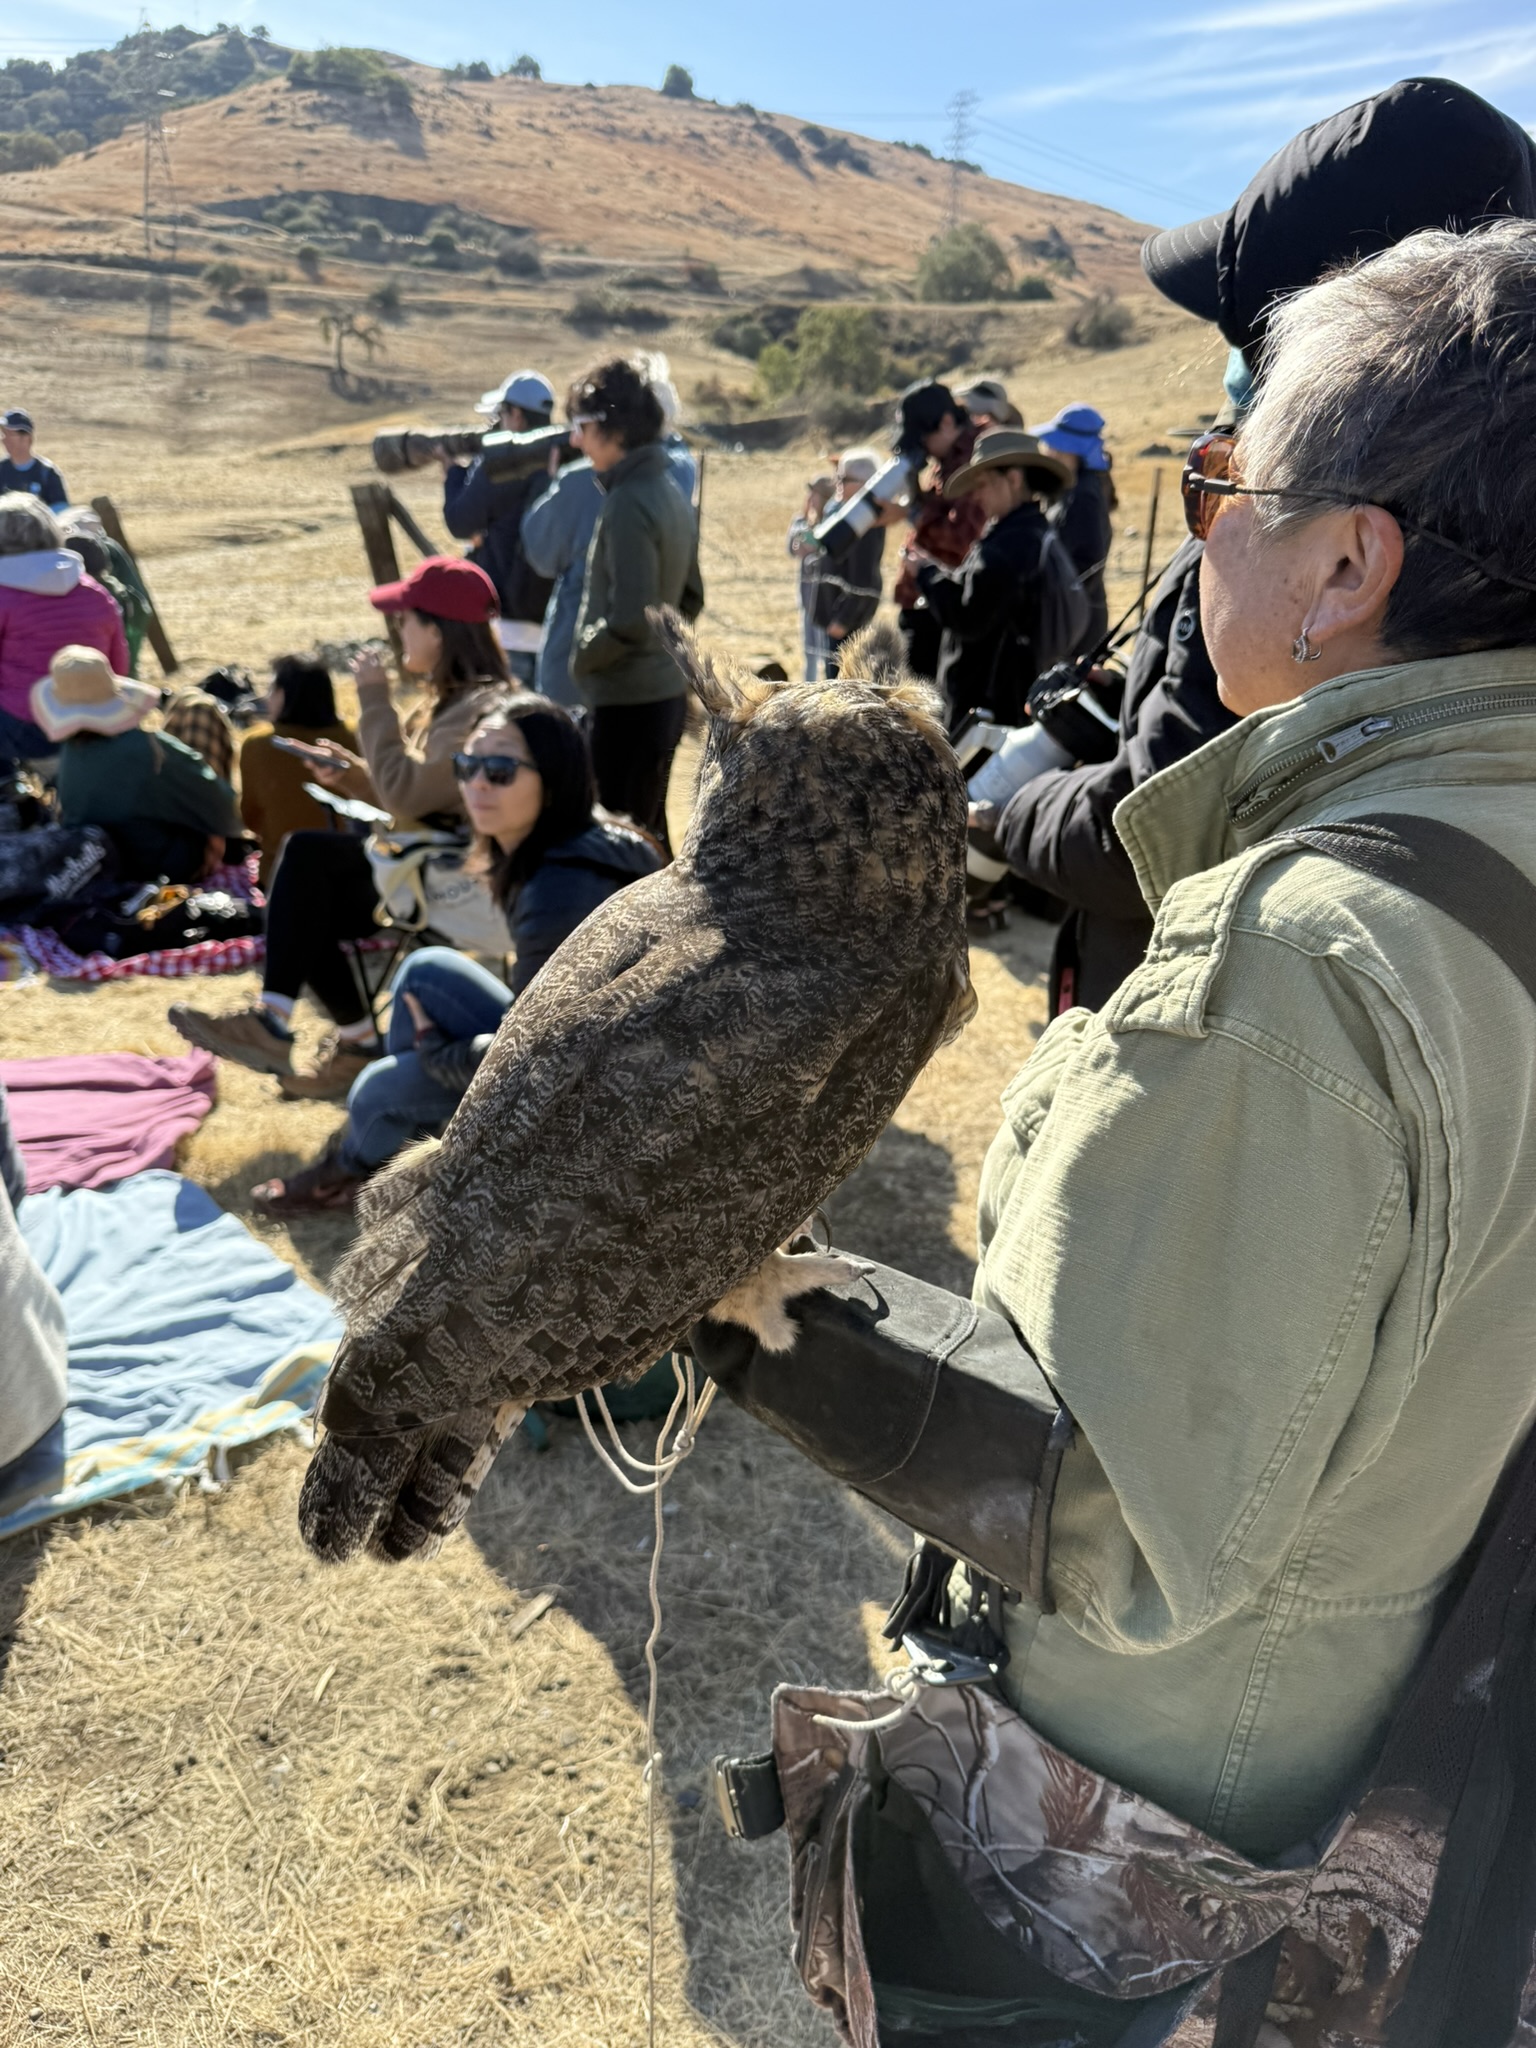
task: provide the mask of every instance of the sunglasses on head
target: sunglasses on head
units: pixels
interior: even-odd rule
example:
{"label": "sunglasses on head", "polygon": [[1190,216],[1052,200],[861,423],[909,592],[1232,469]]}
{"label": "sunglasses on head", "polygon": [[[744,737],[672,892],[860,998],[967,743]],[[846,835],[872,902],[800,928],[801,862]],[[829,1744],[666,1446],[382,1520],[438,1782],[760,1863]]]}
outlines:
{"label": "sunglasses on head", "polygon": [[[1193,441],[1181,475],[1180,489],[1188,530],[1197,540],[1206,541],[1225,502],[1239,496],[1289,498],[1341,505],[1354,505],[1367,501],[1338,494],[1291,488],[1257,488],[1238,483],[1230,474],[1236,439],[1229,431],[1213,430]],[[1383,506],[1405,531],[1458,555],[1489,581],[1536,593],[1536,583],[1508,574],[1437,531],[1406,518],[1390,506]]]}
{"label": "sunglasses on head", "polygon": [[452,757],[452,770],[456,783],[466,784],[479,775],[483,775],[492,786],[501,787],[512,784],[519,772],[532,770],[533,764],[515,755],[487,753],[459,752]]}

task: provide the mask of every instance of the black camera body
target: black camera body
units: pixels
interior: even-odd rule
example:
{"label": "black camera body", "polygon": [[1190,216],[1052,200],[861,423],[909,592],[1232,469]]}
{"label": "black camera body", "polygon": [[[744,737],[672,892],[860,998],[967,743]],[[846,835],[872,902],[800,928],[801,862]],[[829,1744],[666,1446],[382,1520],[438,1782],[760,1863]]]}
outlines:
{"label": "black camera body", "polygon": [[547,468],[552,450],[561,464],[580,458],[567,425],[555,424],[522,431],[459,429],[429,430],[400,430],[376,434],[371,447],[375,467],[388,477],[431,465],[441,457],[481,457],[491,481],[504,482]]}
{"label": "black camera body", "polygon": [[1077,662],[1058,663],[1038,677],[1029,689],[1027,700],[1030,715],[1053,740],[1080,763],[1095,764],[1110,761],[1119,749],[1120,735],[1118,720],[1101,704],[1088,682],[1083,663]]}

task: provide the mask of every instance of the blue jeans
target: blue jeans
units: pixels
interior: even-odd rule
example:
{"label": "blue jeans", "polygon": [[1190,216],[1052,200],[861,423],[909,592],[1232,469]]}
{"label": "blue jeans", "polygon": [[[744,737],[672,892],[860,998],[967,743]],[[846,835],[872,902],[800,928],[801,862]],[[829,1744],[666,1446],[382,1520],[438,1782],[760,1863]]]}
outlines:
{"label": "blue jeans", "polygon": [[462,954],[444,946],[421,949],[409,957],[394,984],[386,1056],[370,1063],[353,1085],[348,1096],[348,1121],[337,1159],[347,1172],[369,1174],[419,1137],[440,1132],[457,1106],[460,1094],[432,1079],[414,1050],[415,1028],[403,995],[414,994],[431,1021],[453,1042],[496,1031],[513,996],[499,979]]}

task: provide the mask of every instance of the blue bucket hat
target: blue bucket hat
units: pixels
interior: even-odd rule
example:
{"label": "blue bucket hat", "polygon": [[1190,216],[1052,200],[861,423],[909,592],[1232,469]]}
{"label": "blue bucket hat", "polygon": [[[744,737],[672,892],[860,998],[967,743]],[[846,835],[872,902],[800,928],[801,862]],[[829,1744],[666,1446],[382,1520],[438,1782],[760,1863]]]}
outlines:
{"label": "blue bucket hat", "polygon": [[1074,404],[1063,408],[1053,419],[1028,429],[1043,446],[1056,452],[1075,455],[1085,470],[1107,470],[1110,466],[1110,458],[1103,445],[1104,417],[1088,404]]}

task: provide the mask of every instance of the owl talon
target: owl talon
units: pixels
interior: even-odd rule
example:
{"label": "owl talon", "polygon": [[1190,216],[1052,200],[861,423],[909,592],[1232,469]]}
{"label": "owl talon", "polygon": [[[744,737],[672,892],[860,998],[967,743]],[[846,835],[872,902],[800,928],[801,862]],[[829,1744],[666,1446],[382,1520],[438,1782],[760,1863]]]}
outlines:
{"label": "owl talon", "polygon": [[811,1291],[856,1282],[875,1269],[867,1262],[836,1253],[789,1253],[777,1249],[758,1269],[723,1298],[710,1313],[713,1319],[735,1323],[750,1330],[765,1351],[782,1354],[792,1349],[799,1331],[787,1312],[788,1303]]}

